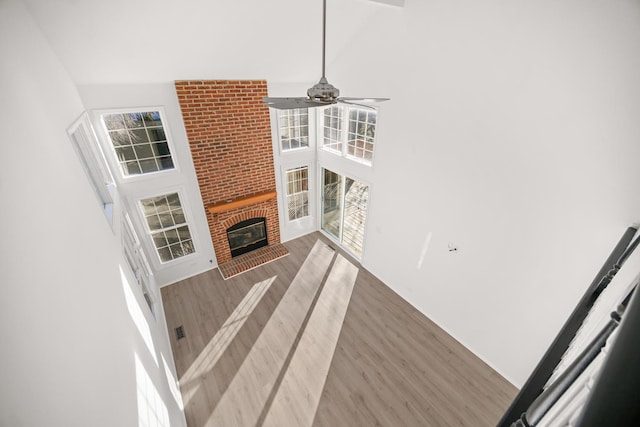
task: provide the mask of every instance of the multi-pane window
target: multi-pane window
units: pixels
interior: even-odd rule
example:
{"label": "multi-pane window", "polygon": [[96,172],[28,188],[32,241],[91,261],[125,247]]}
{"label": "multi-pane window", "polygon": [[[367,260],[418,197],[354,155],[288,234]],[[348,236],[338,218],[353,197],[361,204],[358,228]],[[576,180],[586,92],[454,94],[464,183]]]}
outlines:
{"label": "multi-pane window", "polygon": [[339,106],[332,106],[324,110],[323,141],[323,148],[342,153],[342,122],[343,108]]}
{"label": "multi-pane window", "polygon": [[309,214],[309,204],[308,171],[308,167],[304,166],[286,170],[286,180],[288,215],[289,220],[293,220],[308,216]]}
{"label": "multi-pane window", "polygon": [[68,129],[68,133],[79,157],[80,161],[110,223],[113,217],[113,192],[115,187],[112,175],[107,165],[92,128],[87,116],[83,115],[84,116]]}
{"label": "multi-pane window", "polygon": [[145,218],[148,225],[153,242],[159,257],[163,263],[168,262],[195,252],[194,246],[178,193],[173,193],[146,199],[140,201]]}
{"label": "multi-pane window", "polygon": [[123,249],[126,260],[133,273],[138,284],[141,286],[144,298],[152,313],[155,317],[154,299],[151,295],[150,289],[151,273],[146,257],[134,229],[128,214],[123,212],[122,221],[122,233]]}
{"label": "multi-pane window", "polygon": [[340,204],[341,196],[340,192],[341,186],[341,175],[338,174],[327,169],[323,169],[323,209],[323,213],[327,213],[340,208]]}
{"label": "multi-pane window", "polygon": [[286,151],[291,150],[308,147],[309,145],[309,124],[308,109],[292,109],[288,110],[279,110],[279,117],[280,141],[281,143],[282,151]]}
{"label": "multi-pane window", "polygon": [[102,118],[107,130],[110,139],[114,147],[117,158],[124,176],[137,175],[166,170],[175,168],[159,110],[143,112],[104,114]]}
{"label": "multi-pane window", "polygon": [[373,156],[373,151],[377,113],[375,110],[359,109],[352,108],[349,112],[349,130],[347,140],[347,155],[366,162],[371,163]]}
{"label": "multi-pane window", "polygon": [[[323,148],[339,154],[351,159],[370,165],[372,163],[374,146],[377,115],[376,110],[362,107],[346,106],[332,106],[324,110],[323,141]],[[344,122],[348,123],[348,131],[344,132],[342,127]]]}

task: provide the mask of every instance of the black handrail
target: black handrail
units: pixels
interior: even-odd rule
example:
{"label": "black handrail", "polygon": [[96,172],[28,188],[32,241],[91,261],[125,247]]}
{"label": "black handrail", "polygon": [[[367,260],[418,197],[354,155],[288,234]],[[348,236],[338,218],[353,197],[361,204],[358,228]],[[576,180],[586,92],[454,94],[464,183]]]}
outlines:
{"label": "black handrail", "polygon": [[624,306],[621,306],[617,312],[613,312],[609,321],[584,349],[581,353],[562,373],[556,380],[541,393],[522,416],[521,420],[525,425],[532,426],[536,426],[539,422],[558,401],[562,396],[601,352],[611,334],[618,326]]}
{"label": "black handrail", "polygon": [[576,427],[627,426],[637,426],[640,419],[640,406],[638,397],[640,376],[640,327],[640,292],[634,292],[629,303],[621,322],[613,345],[608,351],[606,362],[600,372],[586,401],[583,412],[576,422]]}
{"label": "black handrail", "polygon": [[555,369],[599,294],[606,285],[602,282],[607,278],[610,272],[619,269],[619,263],[623,258],[637,230],[637,227],[628,227],[594,279],[578,304],[520,391],[497,425],[499,427],[508,427],[522,416],[542,392],[546,383]]}

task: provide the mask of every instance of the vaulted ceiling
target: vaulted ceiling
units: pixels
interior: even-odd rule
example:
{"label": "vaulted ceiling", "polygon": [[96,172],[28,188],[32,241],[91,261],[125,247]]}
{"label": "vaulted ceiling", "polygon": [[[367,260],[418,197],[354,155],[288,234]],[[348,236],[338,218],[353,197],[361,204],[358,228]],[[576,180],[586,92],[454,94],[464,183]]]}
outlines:
{"label": "vaulted ceiling", "polygon": [[[246,79],[260,78],[275,82],[312,82],[319,78],[321,59],[322,0],[191,0],[187,1],[167,0],[109,0],[24,0],[57,54],[77,84],[145,83],[170,81],[177,79],[237,78]],[[385,5],[399,2],[396,0],[328,0],[328,21],[327,60],[328,66],[350,39],[375,14],[394,13],[402,8]]]}

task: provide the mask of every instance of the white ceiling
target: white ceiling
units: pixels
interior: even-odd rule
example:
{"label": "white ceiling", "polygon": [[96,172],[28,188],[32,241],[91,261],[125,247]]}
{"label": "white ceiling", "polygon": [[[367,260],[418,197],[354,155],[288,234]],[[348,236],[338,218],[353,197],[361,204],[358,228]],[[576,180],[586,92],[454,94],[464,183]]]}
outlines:
{"label": "white ceiling", "polygon": [[[162,82],[180,79],[266,79],[272,82],[310,82],[319,79],[321,63],[321,0],[81,0],[23,0],[76,84],[141,83]],[[336,52],[374,15],[399,10],[370,0],[328,0],[328,16],[327,65],[329,68]]]}

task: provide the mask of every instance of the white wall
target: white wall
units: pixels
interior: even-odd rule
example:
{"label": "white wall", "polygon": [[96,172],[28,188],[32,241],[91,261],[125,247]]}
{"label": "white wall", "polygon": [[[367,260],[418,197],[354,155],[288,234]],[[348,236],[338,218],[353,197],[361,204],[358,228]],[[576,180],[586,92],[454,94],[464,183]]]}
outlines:
{"label": "white wall", "polygon": [[[0,155],[4,165],[0,169],[0,222],[2,229],[0,268],[0,337],[2,341],[0,372],[0,425],[10,427],[134,426],[140,423],[138,392],[158,397],[157,405],[166,407],[167,422],[144,425],[185,426],[184,416],[170,391],[162,359],[173,365],[164,319],[161,313],[156,321],[138,304],[142,297],[137,285],[130,289],[121,279],[119,239],[108,224],[66,134],[66,129],[81,113],[84,107],[72,82],[22,3],[15,0],[0,1],[0,127],[2,131]],[[147,336],[148,346],[140,330]]]}
{"label": "white wall", "polygon": [[[386,8],[372,17],[335,60],[328,65],[330,79],[347,96],[391,96],[380,112],[378,135],[364,265],[516,385],[522,384],[627,226],[640,215],[640,200],[637,196],[640,125],[640,3],[622,0],[507,2],[494,0],[481,2],[410,1],[402,9]],[[433,234],[421,267],[418,263],[429,233]],[[458,251],[449,252],[448,243],[458,245]]]}
{"label": "white wall", "polygon": [[[161,287],[218,266],[209,230],[204,206],[202,200],[173,80],[166,83],[157,84],[103,85],[87,85],[79,86],[79,92],[86,108],[91,111],[94,127],[102,143],[103,148],[112,165],[111,169],[119,185],[120,192],[126,200],[132,220],[154,271],[157,282]],[[123,179],[110,142],[102,125],[99,115],[100,111],[109,110],[139,109],[160,107],[165,115],[165,131],[171,140],[172,157],[176,166],[175,169],[152,174]],[[182,206],[186,214],[196,251],[192,254],[166,264],[161,263],[147,230],[146,224],[139,206],[139,200],[176,191],[180,193]]]}

